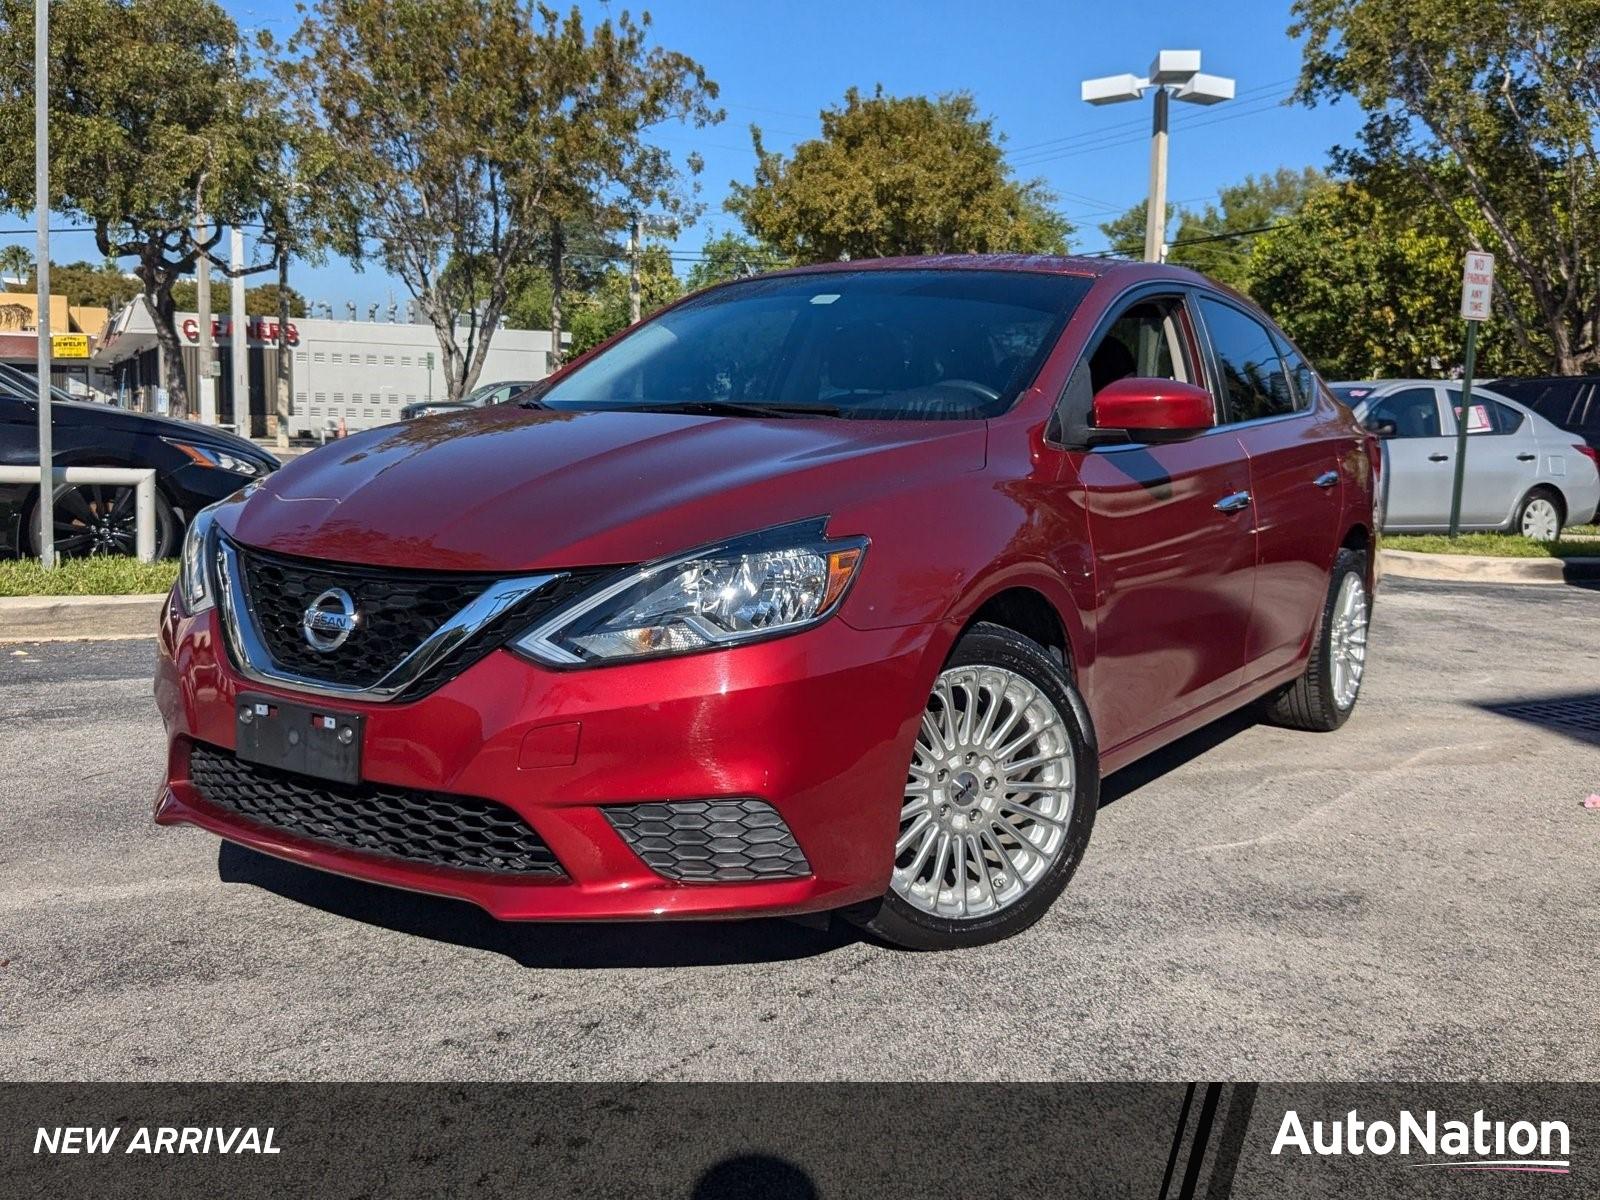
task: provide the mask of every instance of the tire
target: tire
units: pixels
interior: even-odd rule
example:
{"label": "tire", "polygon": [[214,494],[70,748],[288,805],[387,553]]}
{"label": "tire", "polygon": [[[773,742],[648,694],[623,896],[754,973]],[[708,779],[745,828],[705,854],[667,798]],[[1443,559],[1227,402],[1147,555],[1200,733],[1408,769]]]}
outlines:
{"label": "tire", "polygon": [[[1093,732],[1082,699],[1066,669],[1038,644],[1005,627],[980,622],[961,637],[934,686],[910,765],[890,889],[881,900],[846,913],[847,917],[884,942],[909,950],[969,948],[1009,937],[1031,926],[1046,912],[1074,875],[1089,840],[1099,799],[1099,763]],[[1007,774],[1000,753],[1015,766]]]}
{"label": "tire", "polygon": [[1565,520],[1565,506],[1559,493],[1553,488],[1541,486],[1530,490],[1519,503],[1512,520],[1511,532],[1542,541],[1553,541],[1558,539]]}
{"label": "tire", "polygon": [[[55,493],[55,538],[58,557],[73,558],[101,554],[134,554],[137,548],[133,485],[77,485],[58,486]],[[182,530],[176,513],[158,487],[155,496],[155,558],[169,558],[177,552]],[[29,555],[36,557],[39,553],[37,526],[38,500],[36,496],[25,517],[25,541]]]}
{"label": "tire", "polygon": [[1275,724],[1299,730],[1330,732],[1342,726],[1355,708],[1364,674],[1371,601],[1366,585],[1366,553],[1342,548],[1335,559],[1313,646],[1304,674],[1267,702],[1267,718]]}

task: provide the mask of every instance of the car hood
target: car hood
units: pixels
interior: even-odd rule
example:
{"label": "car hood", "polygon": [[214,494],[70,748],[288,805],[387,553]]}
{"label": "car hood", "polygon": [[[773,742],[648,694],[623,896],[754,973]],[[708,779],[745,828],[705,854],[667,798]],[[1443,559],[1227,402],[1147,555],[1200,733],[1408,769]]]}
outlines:
{"label": "car hood", "polygon": [[512,407],[454,413],[368,431],[306,454],[260,484],[244,503],[225,509],[221,523],[239,542],[280,552],[337,561],[441,569],[505,571],[638,562],[784,522],[839,513],[853,503],[893,489],[983,467],[987,435],[982,422],[857,421],[842,419],[752,419],[647,412],[526,410]]}

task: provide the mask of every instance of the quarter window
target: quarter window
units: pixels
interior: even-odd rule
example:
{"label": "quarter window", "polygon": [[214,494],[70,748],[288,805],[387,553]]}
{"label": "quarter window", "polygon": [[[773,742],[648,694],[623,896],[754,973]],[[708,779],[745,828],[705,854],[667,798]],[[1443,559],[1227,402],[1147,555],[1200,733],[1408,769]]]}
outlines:
{"label": "quarter window", "polygon": [[1228,304],[1201,296],[1200,302],[1222,377],[1221,383],[1226,395],[1230,422],[1240,422],[1293,413],[1297,407],[1288,378],[1271,333],[1260,322]]}

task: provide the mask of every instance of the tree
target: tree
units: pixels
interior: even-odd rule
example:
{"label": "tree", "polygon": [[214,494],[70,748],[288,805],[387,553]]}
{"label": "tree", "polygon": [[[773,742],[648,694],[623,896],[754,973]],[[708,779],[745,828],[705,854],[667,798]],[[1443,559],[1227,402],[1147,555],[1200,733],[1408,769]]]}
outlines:
{"label": "tree", "polygon": [[[578,298],[573,305],[570,353],[581,354],[626,327],[630,321],[629,278],[628,268],[624,265],[606,268],[595,290]],[[640,255],[641,313],[646,316],[683,295],[683,286],[674,273],[669,252],[663,245],[646,246]]]}
{"label": "tree", "polygon": [[13,243],[0,249],[0,271],[6,278],[25,281],[31,277],[34,267],[34,256],[22,245]]}
{"label": "tree", "polygon": [[1013,178],[989,119],[981,117],[970,94],[958,92],[936,98],[887,96],[881,87],[869,98],[850,88],[842,105],[821,112],[822,136],[799,144],[790,157],[766,150],[759,127],[750,128],[758,163],[752,183],[734,183],[725,207],[740,218],[747,232],[778,253],[802,262],[868,257],[1004,251],[1062,253],[1073,227],[1051,207],[1056,199],[1039,180],[1021,182]]}
{"label": "tree", "polygon": [[[172,413],[185,416],[189,404],[170,289],[181,276],[192,273],[199,255],[212,253],[223,226],[258,219],[268,176],[263,169],[286,131],[241,49],[233,20],[214,0],[55,0],[51,7],[51,208],[67,217],[93,226],[101,255],[135,259],[134,272],[153,313]],[[35,206],[33,167],[33,5],[27,0],[0,0],[0,146],[0,209],[30,212]],[[192,227],[198,209],[212,221],[212,234],[197,239]]]}
{"label": "tree", "polygon": [[1327,183],[1326,175],[1310,165],[1298,171],[1283,166],[1270,175],[1247,175],[1242,182],[1221,189],[1216,204],[1208,204],[1201,213],[1182,212],[1168,260],[1193,268],[1222,283],[1242,291],[1249,290],[1252,232],[1267,229],[1297,214],[1310,194]]}
{"label": "tree", "polygon": [[[1143,258],[1145,243],[1148,201],[1141,200],[1113,219],[1099,225],[1102,234],[1107,238],[1110,250],[1117,255],[1138,260]],[[1187,219],[1188,215],[1169,202],[1167,206],[1167,219],[1163,231],[1171,229],[1174,219]]]}
{"label": "tree", "polygon": [[[1306,103],[1352,96],[1368,115],[1357,150],[1340,153],[1335,161],[1354,177],[1383,188],[1395,175],[1406,177],[1454,230],[1455,259],[1469,246],[1497,253],[1497,305],[1527,356],[1566,374],[1600,366],[1600,161],[1596,155],[1596,130],[1600,125],[1600,0],[1501,0],[1466,5],[1454,0],[1295,0],[1292,34],[1306,37],[1298,97]],[[1516,287],[1526,295],[1526,304],[1515,303]]]}
{"label": "tree", "polygon": [[699,260],[691,266],[686,279],[686,291],[696,291],[723,282],[792,265],[790,260],[730,231],[706,241]]}
{"label": "tree", "polygon": [[634,198],[673,175],[669,156],[642,140],[650,125],[672,118],[709,119],[704,100],[715,92],[693,60],[646,44],[647,17],[636,23],[625,15],[588,29],[576,8],[564,18],[543,7],[530,9],[514,0],[318,0],[291,41],[298,108],[307,124],[325,126],[336,147],[325,186],[334,208],[334,246],[358,263],[375,260],[404,281],[438,336],[447,397],[457,401],[476,383],[493,333],[507,308],[517,268],[538,260],[546,247],[559,298],[565,227],[588,220],[621,190]]}
{"label": "tree", "polygon": [[[1456,230],[1444,220],[1420,221],[1414,208],[1402,200],[1398,205],[1353,182],[1327,183],[1312,192],[1292,219],[1251,239],[1246,272],[1252,297],[1277,320],[1327,378],[1338,379],[1444,375],[1459,353],[1461,333],[1457,310],[1460,268]],[[1503,321],[1487,324],[1479,344],[1480,371],[1486,375],[1517,372],[1530,366]]]}
{"label": "tree", "polygon": [[[251,316],[279,316],[279,287],[275,282],[247,288],[245,294],[246,315]],[[189,311],[195,309],[197,302],[197,286],[193,281],[183,280],[174,285],[172,293],[175,308],[179,311]],[[304,297],[293,288],[287,288],[289,316],[303,318],[308,314]]]}

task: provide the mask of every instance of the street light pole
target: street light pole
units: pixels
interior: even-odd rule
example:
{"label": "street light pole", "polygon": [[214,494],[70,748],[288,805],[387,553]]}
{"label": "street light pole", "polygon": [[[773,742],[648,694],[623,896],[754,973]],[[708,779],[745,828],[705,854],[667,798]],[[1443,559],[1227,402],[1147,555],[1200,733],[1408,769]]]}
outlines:
{"label": "street light pole", "polygon": [[41,565],[48,570],[56,565],[53,531],[54,508],[51,371],[52,348],[49,311],[50,289],[48,109],[49,100],[48,59],[49,0],[35,0],[35,163],[37,242],[36,269],[38,408],[38,448],[40,472],[39,502],[36,506],[39,524],[38,537]]}
{"label": "street light pole", "polygon": [[1234,79],[1200,73],[1201,52],[1163,50],[1158,53],[1146,77],[1129,73],[1087,80],[1081,84],[1081,100],[1096,106],[1138,100],[1153,88],[1155,93],[1150,158],[1150,176],[1144,254],[1145,261],[1158,262],[1165,259],[1166,197],[1170,99],[1205,105],[1217,104],[1235,97]]}
{"label": "street light pole", "polygon": [[1150,174],[1144,256],[1146,262],[1161,262],[1165,256],[1165,245],[1169,96],[1165,88],[1158,88],[1154,98],[1150,166]]}

